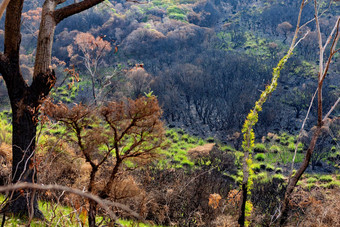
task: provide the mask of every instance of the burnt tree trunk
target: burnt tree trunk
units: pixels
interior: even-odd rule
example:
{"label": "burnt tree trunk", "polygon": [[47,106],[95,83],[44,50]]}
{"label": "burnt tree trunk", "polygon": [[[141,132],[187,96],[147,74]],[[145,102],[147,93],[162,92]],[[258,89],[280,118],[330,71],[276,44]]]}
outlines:
{"label": "burnt tree trunk", "polygon": [[[37,182],[37,176],[34,164],[34,155],[36,143],[36,128],[38,121],[39,108],[43,100],[49,93],[56,81],[55,73],[51,68],[51,57],[54,33],[57,24],[64,19],[78,13],[90,8],[102,2],[104,0],[86,0],[63,7],[56,10],[57,5],[65,2],[65,0],[45,0],[43,6],[37,46],[33,78],[32,84],[28,85],[24,80],[20,71],[20,63],[19,63],[21,36],[21,17],[24,0],[11,0],[8,5],[6,10],[5,29],[4,53],[0,53],[0,72],[4,79],[6,84],[12,110],[12,124],[13,128],[12,139],[12,153],[13,157],[12,166],[12,182]],[[42,213],[38,210],[37,202],[30,190],[21,191],[13,193],[12,198],[3,212],[10,212],[25,215],[30,214],[39,218],[43,217]]]}

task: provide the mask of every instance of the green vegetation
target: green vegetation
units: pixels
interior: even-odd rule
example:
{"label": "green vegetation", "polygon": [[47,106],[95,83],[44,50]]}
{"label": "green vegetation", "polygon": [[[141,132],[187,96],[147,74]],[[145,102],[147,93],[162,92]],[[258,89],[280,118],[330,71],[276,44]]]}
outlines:
{"label": "green vegetation", "polygon": [[319,180],[318,179],[314,177],[309,177],[311,178],[308,178],[306,182],[309,183],[315,183]]}
{"label": "green vegetation", "polygon": [[254,152],[257,153],[265,153],[266,152],[266,148],[264,144],[262,143],[256,143],[254,147]]}
{"label": "green vegetation", "polygon": [[254,159],[258,161],[264,161],[265,159],[265,154],[259,153],[255,155]]}
{"label": "green vegetation", "polygon": [[269,151],[273,153],[277,153],[281,152],[281,150],[279,146],[277,145],[272,145],[269,150],[271,150]]}
{"label": "green vegetation", "polygon": [[319,177],[319,181],[325,183],[332,182],[333,181],[333,177],[330,175],[323,175]]}

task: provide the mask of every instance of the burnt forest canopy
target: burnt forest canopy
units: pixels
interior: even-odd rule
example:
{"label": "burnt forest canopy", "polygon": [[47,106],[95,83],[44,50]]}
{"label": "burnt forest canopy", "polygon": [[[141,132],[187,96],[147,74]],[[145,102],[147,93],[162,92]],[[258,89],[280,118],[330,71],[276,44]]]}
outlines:
{"label": "burnt forest canopy", "polygon": [[[240,131],[246,115],[261,92],[270,81],[272,69],[285,52],[292,38],[299,8],[299,1],[254,1],[230,0],[226,1],[198,0],[156,1],[107,1],[88,10],[61,21],[56,30],[53,49],[53,66],[56,67],[58,81],[54,93],[61,92],[67,76],[64,69],[75,69],[79,76],[80,81],[71,93],[61,101],[87,103],[93,101],[93,94],[98,95],[103,99],[127,96],[134,98],[152,91],[157,97],[164,112],[162,117],[170,127],[178,127],[186,129],[191,134],[205,137],[214,135],[225,141],[225,135]],[[314,24],[309,24],[304,30],[310,30],[310,34],[299,44],[283,70],[278,89],[265,105],[256,129],[261,136],[269,132],[278,132],[282,131],[295,132],[299,129],[312,95],[316,88],[317,38]],[[22,72],[28,82],[32,78],[36,41],[40,18],[42,1],[25,1],[22,22],[21,58]],[[337,56],[329,76],[332,82],[325,85],[324,91],[325,99],[324,108],[328,109],[339,95],[339,61]],[[331,31],[331,26],[326,26],[334,23],[339,9],[339,3],[335,2],[322,19],[322,32],[326,37]],[[314,16],[313,5],[306,5],[302,17],[305,22]],[[1,81],[0,95],[3,109],[8,101],[4,82]],[[102,47],[92,50],[89,43],[102,40]],[[3,40],[5,31],[1,30],[0,39]],[[311,122],[316,115],[312,113]],[[339,114],[338,108],[333,114]]]}

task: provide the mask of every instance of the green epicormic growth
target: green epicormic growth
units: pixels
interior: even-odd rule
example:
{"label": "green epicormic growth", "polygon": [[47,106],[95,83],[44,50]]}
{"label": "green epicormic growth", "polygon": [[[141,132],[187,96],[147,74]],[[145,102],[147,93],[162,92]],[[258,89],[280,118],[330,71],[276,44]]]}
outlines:
{"label": "green epicormic growth", "polygon": [[[254,125],[258,122],[258,114],[262,109],[263,104],[264,104],[271,93],[276,90],[278,80],[280,75],[280,71],[281,71],[284,65],[292,53],[291,49],[280,61],[277,66],[273,70],[272,79],[270,84],[266,86],[265,90],[262,93],[259,100],[255,102],[255,107],[251,110],[246,119],[242,129],[243,138],[242,147],[244,152],[243,173],[243,180],[242,184],[244,189],[248,191],[248,195],[253,184],[252,179],[254,174],[250,167],[252,163],[251,153],[252,153],[254,147],[255,135],[253,129]],[[241,211],[246,215],[244,216],[249,216],[249,212]],[[239,223],[242,218],[242,214],[239,221]]]}

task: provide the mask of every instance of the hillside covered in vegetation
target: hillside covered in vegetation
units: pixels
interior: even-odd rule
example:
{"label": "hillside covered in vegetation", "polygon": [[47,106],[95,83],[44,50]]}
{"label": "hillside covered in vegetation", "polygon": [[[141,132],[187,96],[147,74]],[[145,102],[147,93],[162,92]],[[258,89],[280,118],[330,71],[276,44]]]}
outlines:
{"label": "hillside covered in vegetation", "polygon": [[[283,204],[289,207],[282,226],[340,226],[339,196],[340,192],[340,110],[339,106],[340,88],[339,22],[340,2],[323,0],[306,2],[291,0],[180,0],[116,1],[106,0],[101,3],[58,22],[53,38],[52,58],[47,83],[51,90],[41,94],[36,103],[23,108],[32,98],[24,98],[15,104],[8,88],[11,84],[0,62],[0,72],[4,75],[0,80],[0,191],[5,193],[1,208],[4,226],[14,226],[30,223],[34,226],[116,226],[116,222],[125,226],[279,226]],[[43,7],[49,0],[24,0],[20,23],[19,72],[30,93],[38,77],[36,65]],[[21,148],[22,161],[16,157],[16,117],[27,116],[28,112],[32,114],[35,135],[28,147]],[[23,197],[32,211],[18,213],[10,206],[12,196]],[[12,194],[4,187],[21,180],[41,185],[27,191],[23,186]],[[310,159],[287,200],[290,185],[310,154]],[[56,11],[88,1],[67,1],[57,1]],[[6,29],[5,16],[0,19],[0,43],[6,43]],[[276,73],[280,76],[269,96],[263,98],[272,84]],[[320,65],[325,65],[327,78],[320,83]],[[243,130],[251,116],[255,123],[247,130]],[[245,214],[244,224],[239,218],[242,209]],[[319,56],[324,44],[324,59]],[[7,52],[5,45],[0,47],[1,52]],[[247,132],[256,136],[247,138]],[[16,159],[19,163],[16,168],[13,164]],[[22,164],[25,169],[18,175]],[[258,107],[261,98],[264,104]],[[247,141],[250,148],[247,154]]]}

